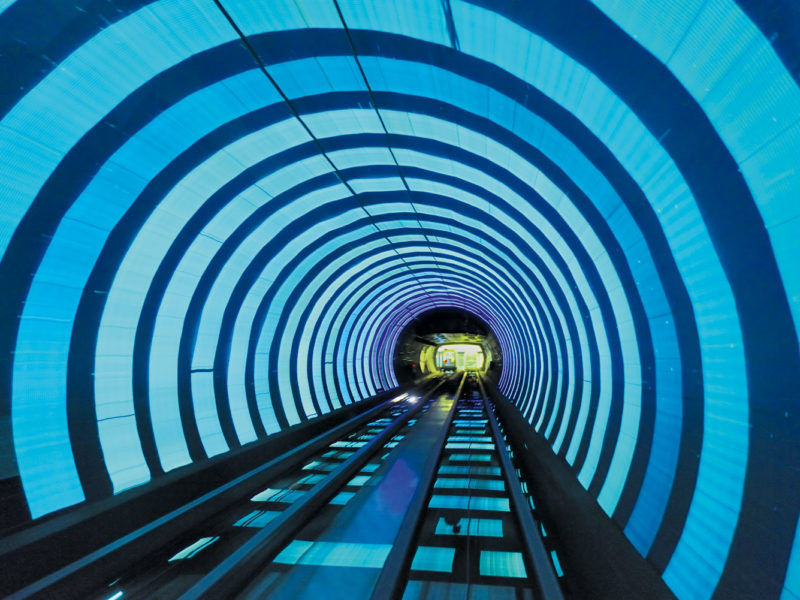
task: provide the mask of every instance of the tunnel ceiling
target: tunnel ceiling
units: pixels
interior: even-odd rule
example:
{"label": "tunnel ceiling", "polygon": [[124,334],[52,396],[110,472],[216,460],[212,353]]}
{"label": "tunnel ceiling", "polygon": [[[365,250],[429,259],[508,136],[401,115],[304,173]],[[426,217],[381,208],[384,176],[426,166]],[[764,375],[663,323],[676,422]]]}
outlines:
{"label": "tunnel ceiling", "polygon": [[0,252],[3,445],[6,514],[35,518],[139,486],[185,465],[213,457],[395,385],[392,358],[397,336],[418,314],[440,306],[479,315],[497,336],[504,360],[498,389],[513,401],[679,598],[732,598],[745,589],[765,598],[800,595],[797,529],[800,256],[800,18],[792,1],[445,0],[89,1],[0,0]]}
{"label": "tunnel ceiling", "polygon": [[416,335],[430,338],[434,344],[444,343],[447,338],[444,334],[484,337],[491,334],[491,328],[477,316],[467,311],[448,308],[436,308],[417,315],[406,327]]}
{"label": "tunnel ceiling", "polygon": [[431,345],[467,344],[480,344],[485,338],[483,335],[462,333],[440,333],[426,336],[420,336],[424,339]]}

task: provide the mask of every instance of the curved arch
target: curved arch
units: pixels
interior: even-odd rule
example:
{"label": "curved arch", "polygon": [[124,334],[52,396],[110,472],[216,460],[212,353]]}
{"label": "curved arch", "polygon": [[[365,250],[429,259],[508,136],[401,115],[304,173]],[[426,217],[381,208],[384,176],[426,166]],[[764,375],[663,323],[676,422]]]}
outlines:
{"label": "curved arch", "polygon": [[800,572],[796,478],[797,398],[800,393],[800,285],[796,153],[800,140],[800,88],[791,49],[800,44],[791,2],[773,2],[774,14],[750,0],[670,3],[552,0],[531,3],[475,0],[388,2],[277,0],[259,10],[244,0],[205,4],[188,0],[73,2],[40,19],[33,0],[0,2],[0,39],[6,76],[0,83],[0,280],[7,284],[0,310],[0,411],[0,445],[20,483],[7,502],[36,518],[157,480],[172,470],[208,460],[395,385],[391,359],[400,331],[422,311],[441,306],[469,310],[490,324],[504,352],[498,386],[679,598],[723,598],[741,590],[800,595],[793,573]]}

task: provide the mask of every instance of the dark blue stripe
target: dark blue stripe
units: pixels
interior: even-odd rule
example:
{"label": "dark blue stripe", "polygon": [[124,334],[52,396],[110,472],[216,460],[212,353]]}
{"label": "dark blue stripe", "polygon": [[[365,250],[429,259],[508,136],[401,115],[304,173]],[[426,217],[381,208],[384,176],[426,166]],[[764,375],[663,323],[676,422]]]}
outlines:
{"label": "dark blue stripe", "polygon": [[737,3],[769,42],[789,74],[800,87],[800,13],[796,0],[736,0]]}
{"label": "dark blue stripe", "polygon": [[0,80],[0,119],[24,96],[74,51],[96,34],[150,2],[139,0],[73,0],[66,2],[59,0],[18,0],[0,14],[0,65],[3,76]]}

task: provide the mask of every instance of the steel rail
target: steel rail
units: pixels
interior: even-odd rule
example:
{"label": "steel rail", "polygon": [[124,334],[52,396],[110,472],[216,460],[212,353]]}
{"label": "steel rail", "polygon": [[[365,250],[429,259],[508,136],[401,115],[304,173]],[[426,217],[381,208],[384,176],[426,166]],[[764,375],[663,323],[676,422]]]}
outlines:
{"label": "steel rail", "polygon": [[[178,536],[245,496],[257,487],[263,485],[295,468],[318,451],[366,423],[393,404],[391,398],[381,403],[251,470],[154,520],[10,594],[8,598],[12,600],[21,600],[41,594],[52,594],[60,590],[67,592],[71,595],[90,594],[102,584],[96,565],[103,564],[102,572],[107,573],[114,568],[124,568],[140,555],[144,556],[152,546],[154,537],[165,540]],[[437,384],[429,393],[433,392],[441,384]],[[402,386],[397,388],[398,394],[403,390]]]}
{"label": "steel rail", "polygon": [[180,600],[196,600],[202,598],[226,598],[234,596],[243,589],[257,571],[275,556],[319,509],[323,507],[410,419],[420,411],[426,402],[444,382],[440,382],[422,397],[415,406],[398,417],[380,433],[355,452],[325,479],[317,484],[303,496],[237,549],[180,596]]}
{"label": "steel rail", "polygon": [[411,559],[411,553],[414,547],[413,543],[420,525],[420,521],[428,502],[434,482],[442,451],[449,434],[450,427],[466,378],[466,372],[462,378],[440,434],[425,465],[425,469],[420,475],[419,483],[410,503],[390,552],[386,559],[371,596],[371,600],[384,600],[393,598],[399,593],[402,580]]}

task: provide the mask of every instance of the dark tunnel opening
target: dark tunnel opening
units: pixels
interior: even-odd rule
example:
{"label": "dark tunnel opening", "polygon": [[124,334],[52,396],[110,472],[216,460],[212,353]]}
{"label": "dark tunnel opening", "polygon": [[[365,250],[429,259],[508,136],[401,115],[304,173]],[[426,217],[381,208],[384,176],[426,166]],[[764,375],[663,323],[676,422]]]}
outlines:
{"label": "dark tunnel opening", "polygon": [[[442,365],[437,362],[437,349],[446,348],[451,345],[474,345],[480,347],[480,355],[481,363],[467,366],[496,382],[502,373],[503,363],[502,351],[496,336],[483,319],[468,311],[456,308],[438,308],[421,313],[412,320],[399,335],[394,355],[394,369],[399,382],[403,385],[423,376],[442,373]],[[464,366],[453,365],[455,370]]]}

